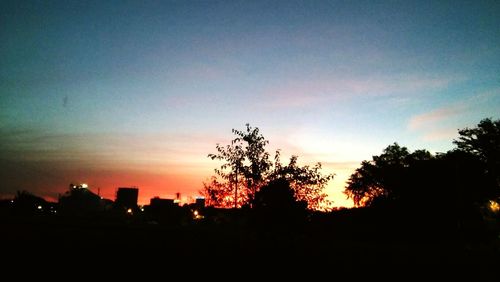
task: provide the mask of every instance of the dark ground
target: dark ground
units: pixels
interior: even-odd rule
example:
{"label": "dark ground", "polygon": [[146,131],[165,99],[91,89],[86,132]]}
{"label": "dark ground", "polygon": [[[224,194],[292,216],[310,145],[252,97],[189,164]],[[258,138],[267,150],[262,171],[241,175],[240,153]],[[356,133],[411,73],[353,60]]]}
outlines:
{"label": "dark ground", "polygon": [[358,275],[362,269],[378,269],[378,274],[409,269],[416,275],[437,270],[449,274],[459,275],[463,271],[474,274],[475,281],[499,277],[500,255],[499,238],[494,236],[479,237],[424,231],[414,232],[410,229],[390,228],[378,221],[371,224],[354,225],[341,218],[324,218],[300,225],[289,225],[257,226],[249,224],[216,224],[204,222],[197,222],[186,225],[166,226],[161,224],[99,221],[87,218],[73,219],[43,217],[0,217],[0,223],[2,250],[4,266],[31,269],[62,269],[79,265],[92,269],[101,268],[116,271],[130,269],[173,271],[179,267],[200,268],[217,271],[235,264],[241,266],[242,273],[254,273],[266,269],[294,272],[312,270],[332,272],[341,271]]}

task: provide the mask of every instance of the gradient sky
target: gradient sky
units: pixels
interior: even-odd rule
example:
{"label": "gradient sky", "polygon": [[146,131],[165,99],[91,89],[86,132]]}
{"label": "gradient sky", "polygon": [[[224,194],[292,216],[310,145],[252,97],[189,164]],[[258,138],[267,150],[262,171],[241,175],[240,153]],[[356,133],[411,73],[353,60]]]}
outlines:
{"label": "gradient sky", "polygon": [[327,190],[337,206],[352,205],[341,192],[349,175],[363,160],[380,153],[388,145],[396,141],[412,150],[422,148],[437,152],[450,150],[458,128],[474,126],[484,117],[500,118],[500,2],[493,1],[318,1],[3,1],[0,5],[0,194],[6,198],[23,189],[53,199],[66,190],[70,182],[87,182],[95,193],[99,187],[103,196],[113,199],[116,187],[139,186],[141,203],[147,203],[152,196],[171,197],[179,191],[186,200],[195,196],[218,163],[207,158],[207,154],[215,151],[215,143],[227,144],[232,138],[231,128],[243,129],[245,122],[258,127],[269,141],[269,151],[281,148],[284,156],[299,155],[301,164],[323,163],[325,172],[338,174]]}

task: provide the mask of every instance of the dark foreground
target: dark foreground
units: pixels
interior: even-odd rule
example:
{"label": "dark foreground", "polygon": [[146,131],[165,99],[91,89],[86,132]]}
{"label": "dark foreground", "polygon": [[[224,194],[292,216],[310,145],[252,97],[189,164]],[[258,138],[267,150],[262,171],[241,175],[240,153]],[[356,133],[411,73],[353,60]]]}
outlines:
{"label": "dark foreground", "polygon": [[327,267],[328,271],[356,271],[368,267],[378,269],[416,269],[420,272],[427,269],[437,269],[456,274],[465,271],[473,272],[477,279],[499,276],[495,272],[500,263],[500,246],[498,237],[464,236],[457,234],[443,234],[432,231],[401,230],[377,224],[358,226],[335,219],[318,220],[299,225],[269,225],[263,226],[247,224],[215,224],[202,221],[185,225],[170,226],[152,223],[106,222],[87,219],[70,220],[56,217],[36,218],[2,217],[0,221],[1,238],[3,258],[7,258],[5,265],[14,267],[23,266],[29,269],[37,267],[44,268],[48,266],[56,268],[81,264],[87,267],[105,269],[132,266],[152,270],[161,267],[165,270],[174,270],[175,266],[211,269],[215,271],[233,264],[240,265],[244,272],[277,265],[285,265],[289,271],[315,269],[320,266]]}

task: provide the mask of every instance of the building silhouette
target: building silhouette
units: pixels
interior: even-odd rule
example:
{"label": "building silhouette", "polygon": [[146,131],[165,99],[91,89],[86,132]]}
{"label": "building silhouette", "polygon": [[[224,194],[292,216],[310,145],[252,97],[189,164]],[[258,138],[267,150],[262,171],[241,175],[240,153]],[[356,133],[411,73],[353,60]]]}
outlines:
{"label": "building silhouette", "polygon": [[195,201],[195,206],[196,208],[201,210],[205,208],[205,198],[201,197],[197,197]]}
{"label": "building silhouette", "polygon": [[117,190],[116,194],[115,207],[126,210],[134,210],[138,208],[137,201],[138,203],[138,193],[139,189],[135,187],[119,187]]}
{"label": "building silhouette", "polygon": [[160,223],[169,224],[178,224],[185,218],[189,216],[186,210],[181,207],[176,199],[167,199],[156,197],[151,198],[149,207],[147,205],[147,210],[152,219]]}
{"label": "building silhouette", "polygon": [[80,184],[70,184],[68,190],[64,194],[59,196],[59,207],[60,211],[64,214],[80,215],[97,212],[104,211],[105,207],[104,203],[101,198],[90,190],[87,184],[84,183]]}

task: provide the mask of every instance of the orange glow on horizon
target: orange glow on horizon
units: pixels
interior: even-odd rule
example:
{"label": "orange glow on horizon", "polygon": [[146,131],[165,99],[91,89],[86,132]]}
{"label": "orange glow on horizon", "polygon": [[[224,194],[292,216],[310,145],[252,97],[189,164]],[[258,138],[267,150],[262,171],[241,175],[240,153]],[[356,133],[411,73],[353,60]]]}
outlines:
{"label": "orange glow on horizon", "polygon": [[[196,197],[201,195],[200,191],[203,187],[203,182],[213,175],[213,168],[217,167],[220,163],[212,161],[205,164],[169,166],[159,168],[151,167],[138,169],[131,165],[129,169],[116,168],[112,170],[103,168],[101,164],[96,163],[95,167],[74,169],[70,165],[54,167],[52,171],[54,176],[43,180],[27,177],[17,177],[17,182],[12,186],[22,187],[26,190],[51,202],[57,202],[59,197],[67,191],[70,183],[86,183],[90,191],[103,197],[114,201],[116,197],[116,190],[120,187],[139,187],[138,205],[146,205],[150,203],[150,199],[155,197],[175,199],[177,193],[181,193],[181,204],[194,202]],[[327,186],[325,192],[329,195],[328,199],[334,202],[332,207],[353,207],[352,200],[347,199],[342,192],[345,186],[345,182],[357,166],[359,162],[347,163],[323,163],[322,173],[336,173],[335,177]],[[300,165],[314,164],[317,158],[310,156],[302,156],[298,153]],[[289,156],[283,155],[282,162],[287,162]],[[12,197],[16,194],[11,193]]]}
{"label": "orange glow on horizon", "polygon": [[[150,199],[155,197],[175,199],[176,193],[181,193],[181,203],[194,202],[194,200],[202,186],[202,178],[197,176],[181,175],[177,176],[163,175],[151,175],[146,173],[144,174],[129,175],[122,177],[112,177],[105,179],[94,179],[95,183],[99,183],[101,188],[100,191],[101,196],[108,199],[115,200],[116,190],[120,187],[135,187],[139,188],[138,205],[146,205],[150,203]],[[92,192],[97,193],[96,185],[92,185]]]}
{"label": "orange glow on horizon", "polygon": [[[203,187],[203,182],[212,174],[201,173],[198,175],[180,174],[176,175],[162,174],[153,174],[146,172],[106,172],[97,173],[83,179],[88,183],[88,189],[104,198],[109,199],[114,201],[116,197],[116,190],[120,187],[135,187],[139,188],[138,205],[149,205],[150,199],[155,197],[175,199],[177,192],[181,194],[180,204],[193,203]],[[325,173],[330,172],[336,172],[335,178],[327,185],[325,192],[329,195],[328,199],[333,202],[332,207],[353,207],[353,202],[345,196],[342,192],[345,186],[345,182],[348,178],[351,172],[351,168],[342,168],[326,164],[324,168]],[[60,187],[55,194],[63,194],[68,190],[68,186],[75,177],[65,177],[67,183],[47,184],[41,188],[48,191],[55,186]],[[57,202],[59,197],[30,191],[36,195],[40,195],[49,202]]]}

